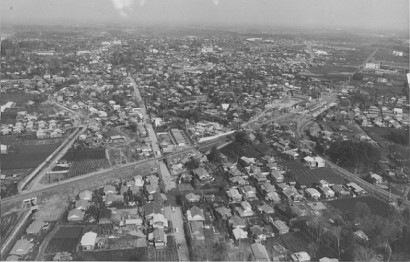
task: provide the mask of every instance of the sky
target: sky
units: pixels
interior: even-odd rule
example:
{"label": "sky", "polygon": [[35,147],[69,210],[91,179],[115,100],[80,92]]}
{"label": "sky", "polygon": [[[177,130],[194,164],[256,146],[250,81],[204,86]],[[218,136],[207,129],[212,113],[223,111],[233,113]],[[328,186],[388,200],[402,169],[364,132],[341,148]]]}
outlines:
{"label": "sky", "polygon": [[403,0],[0,0],[0,12],[2,24],[49,24],[114,23],[135,24],[142,23],[196,24],[247,25],[287,26],[332,27],[350,27],[359,28],[409,30],[409,0]]}

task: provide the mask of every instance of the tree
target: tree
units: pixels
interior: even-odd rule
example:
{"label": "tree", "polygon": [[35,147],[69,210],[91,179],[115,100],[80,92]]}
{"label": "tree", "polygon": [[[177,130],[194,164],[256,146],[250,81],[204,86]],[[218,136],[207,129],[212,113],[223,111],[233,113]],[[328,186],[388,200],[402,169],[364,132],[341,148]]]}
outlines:
{"label": "tree", "polygon": [[216,164],[217,165],[221,164],[223,160],[220,152],[216,146],[213,146],[210,151],[210,152],[207,156],[208,160],[212,163]]}
{"label": "tree", "polygon": [[235,140],[242,145],[250,144],[250,141],[248,136],[246,132],[244,131],[239,131],[235,133]]}
{"label": "tree", "polygon": [[371,211],[369,207],[366,203],[362,202],[359,202],[355,205],[354,214],[355,219],[363,219],[369,217],[371,215]]}
{"label": "tree", "polygon": [[354,261],[369,261],[375,257],[375,253],[372,249],[361,246],[358,246],[354,249],[353,254]]}

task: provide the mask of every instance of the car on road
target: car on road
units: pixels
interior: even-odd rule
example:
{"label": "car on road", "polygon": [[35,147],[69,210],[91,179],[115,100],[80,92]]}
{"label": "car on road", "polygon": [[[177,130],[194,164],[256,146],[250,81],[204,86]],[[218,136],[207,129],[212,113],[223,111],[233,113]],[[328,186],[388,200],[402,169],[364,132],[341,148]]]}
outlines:
{"label": "car on road", "polygon": [[179,229],[177,228],[174,229],[176,233],[179,233]]}
{"label": "car on road", "polygon": [[174,213],[176,210],[177,209],[173,206],[172,205],[171,209]]}

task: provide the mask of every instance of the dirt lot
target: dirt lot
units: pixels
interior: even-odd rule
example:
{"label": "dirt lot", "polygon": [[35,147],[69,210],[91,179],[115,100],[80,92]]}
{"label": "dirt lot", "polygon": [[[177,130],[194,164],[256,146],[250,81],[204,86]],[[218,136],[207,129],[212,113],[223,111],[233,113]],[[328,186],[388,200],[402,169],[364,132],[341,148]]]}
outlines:
{"label": "dirt lot", "polygon": [[44,221],[55,221],[59,220],[61,216],[65,213],[69,205],[68,201],[67,196],[54,195],[40,201],[42,202],[38,204],[39,207],[37,212],[33,215],[37,218]]}

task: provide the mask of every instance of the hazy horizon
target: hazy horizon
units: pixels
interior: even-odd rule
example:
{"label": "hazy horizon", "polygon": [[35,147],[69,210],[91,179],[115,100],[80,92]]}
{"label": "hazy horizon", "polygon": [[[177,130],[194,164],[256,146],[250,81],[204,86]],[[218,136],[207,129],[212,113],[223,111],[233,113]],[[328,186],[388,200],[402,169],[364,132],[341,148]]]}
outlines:
{"label": "hazy horizon", "polygon": [[163,23],[185,25],[195,24],[214,25],[251,25],[272,26],[342,28],[351,28],[380,30],[409,31],[409,1],[405,0],[270,0],[2,0],[0,4],[1,24],[36,24],[59,25],[90,23],[99,23],[135,25],[150,23]]}

